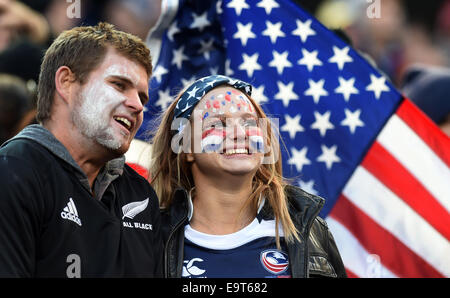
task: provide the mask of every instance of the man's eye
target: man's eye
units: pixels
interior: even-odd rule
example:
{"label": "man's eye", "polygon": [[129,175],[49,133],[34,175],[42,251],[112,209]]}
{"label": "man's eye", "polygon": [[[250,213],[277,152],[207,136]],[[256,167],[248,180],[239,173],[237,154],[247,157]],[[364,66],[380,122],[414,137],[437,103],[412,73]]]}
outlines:
{"label": "man's eye", "polygon": [[125,84],[121,82],[117,81],[114,81],[113,83],[118,89],[123,90],[125,89]]}

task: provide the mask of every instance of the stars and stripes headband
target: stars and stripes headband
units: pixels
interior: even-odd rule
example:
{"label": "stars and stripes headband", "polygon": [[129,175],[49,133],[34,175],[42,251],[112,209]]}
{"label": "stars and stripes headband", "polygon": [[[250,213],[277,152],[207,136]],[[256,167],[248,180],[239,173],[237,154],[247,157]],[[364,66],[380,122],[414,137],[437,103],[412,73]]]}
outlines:
{"label": "stars and stripes headband", "polygon": [[221,85],[228,85],[241,91],[245,93],[250,96],[251,95],[252,87],[251,85],[245,82],[232,78],[222,75],[209,75],[211,76],[204,77],[196,81],[189,86],[180,97],[174,111],[174,120],[178,118],[184,118],[189,119],[195,107],[205,94],[214,88]]}

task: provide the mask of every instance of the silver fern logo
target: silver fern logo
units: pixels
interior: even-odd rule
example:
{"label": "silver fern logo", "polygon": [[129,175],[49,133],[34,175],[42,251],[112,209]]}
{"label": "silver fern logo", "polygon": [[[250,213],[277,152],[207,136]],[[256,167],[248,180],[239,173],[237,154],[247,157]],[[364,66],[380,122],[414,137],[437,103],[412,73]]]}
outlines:
{"label": "silver fern logo", "polygon": [[[149,200],[149,198],[146,199],[142,201],[139,201],[130,203],[123,206],[122,209],[123,215],[122,220],[126,219],[124,218],[134,219],[135,216],[142,212],[147,208]],[[125,228],[138,229],[148,230],[152,230],[152,224],[148,223],[135,222],[131,222],[123,221],[123,225]]]}
{"label": "silver fern logo", "polygon": [[149,198],[146,199],[142,201],[133,202],[125,205],[122,207],[123,215],[122,220],[126,217],[130,219],[132,219],[138,214],[145,210],[148,204]]}

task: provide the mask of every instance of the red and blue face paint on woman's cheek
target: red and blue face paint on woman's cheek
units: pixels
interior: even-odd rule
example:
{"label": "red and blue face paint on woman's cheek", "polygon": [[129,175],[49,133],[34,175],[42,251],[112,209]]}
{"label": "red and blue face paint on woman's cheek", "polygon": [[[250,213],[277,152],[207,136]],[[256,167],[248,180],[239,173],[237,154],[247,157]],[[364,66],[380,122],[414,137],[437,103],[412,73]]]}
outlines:
{"label": "red and blue face paint on woman's cheek", "polygon": [[[223,145],[227,135],[226,129],[222,127],[218,128],[214,127],[206,130],[202,133],[202,140],[201,144],[203,153],[209,153],[213,152],[222,153],[223,151]],[[249,148],[248,147],[249,153],[264,153],[264,141],[263,134],[260,128],[254,127],[256,128],[246,128],[246,135],[248,140]]]}
{"label": "red and blue face paint on woman's cheek", "polygon": [[251,128],[247,129],[246,133],[248,137],[249,141],[249,153],[264,153],[264,141],[263,134],[261,129],[257,127],[253,128]]}
{"label": "red and blue face paint on woman's cheek", "polygon": [[216,128],[214,127],[203,131],[202,135],[202,139],[201,144],[203,154],[204,153],[218,152],[222,152],[224,139],[226,138],[226,132],[224,128]]}

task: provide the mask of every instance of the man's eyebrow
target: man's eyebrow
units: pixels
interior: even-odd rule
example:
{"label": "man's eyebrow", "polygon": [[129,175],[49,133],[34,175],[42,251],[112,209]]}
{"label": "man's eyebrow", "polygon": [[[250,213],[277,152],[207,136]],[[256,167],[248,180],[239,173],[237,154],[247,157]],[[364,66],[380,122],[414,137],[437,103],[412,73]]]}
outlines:
{"label": "man's eyebrow", "polygon": [[118,79],[124,81],[129,84],[134,86],[134,84],[130,77],[129,76],[119,75],[114,74],[114,75],[107,76],[112,79]]}

